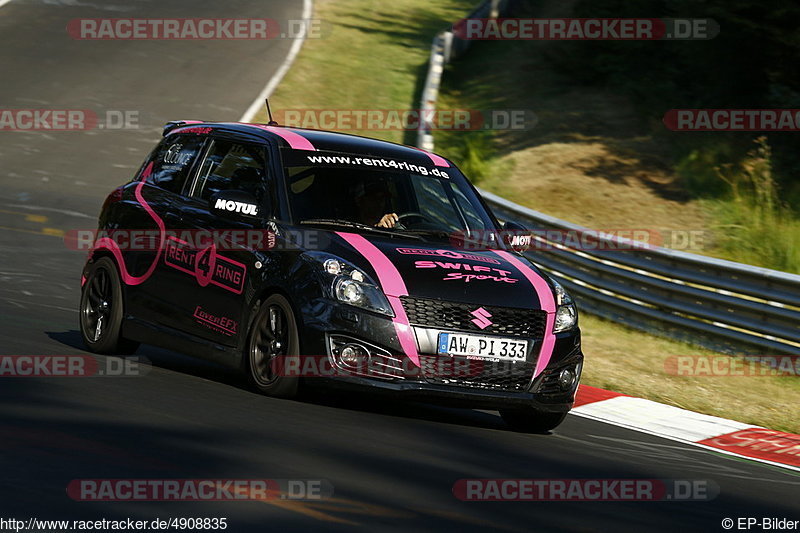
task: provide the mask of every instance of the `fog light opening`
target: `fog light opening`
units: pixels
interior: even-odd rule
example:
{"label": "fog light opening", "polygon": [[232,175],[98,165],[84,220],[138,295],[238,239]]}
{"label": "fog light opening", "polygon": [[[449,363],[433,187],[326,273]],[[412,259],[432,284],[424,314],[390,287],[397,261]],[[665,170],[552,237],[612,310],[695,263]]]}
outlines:
{"label": "fog light opening", "polygon": [[345,366],[352,368],[356,368],[363,367],[368,361],[371,353],[364,347],[358,344],[348,343],[341,350],[339,354],[339,361]]}
{"label": "fog light opening", "polygon": [[570,390],[575,384],[577,380],[577,374],[575,370],[571,368],[566,368],[559,373],[558,380],[559,387],[563,390]]}

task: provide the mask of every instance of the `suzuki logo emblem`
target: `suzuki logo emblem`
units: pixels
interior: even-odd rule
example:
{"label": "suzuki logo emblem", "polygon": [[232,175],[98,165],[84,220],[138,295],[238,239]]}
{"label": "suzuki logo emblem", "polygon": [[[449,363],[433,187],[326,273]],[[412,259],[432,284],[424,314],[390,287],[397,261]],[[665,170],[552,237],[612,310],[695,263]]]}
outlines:
{"label": "suzuki logo emblem", "polygon": [[471,319],[471,322],[481,329],[484,329],[494,323],[487,318],[492,316],[489,312],[482,307],[481,307],[469,313],[477,318]]}

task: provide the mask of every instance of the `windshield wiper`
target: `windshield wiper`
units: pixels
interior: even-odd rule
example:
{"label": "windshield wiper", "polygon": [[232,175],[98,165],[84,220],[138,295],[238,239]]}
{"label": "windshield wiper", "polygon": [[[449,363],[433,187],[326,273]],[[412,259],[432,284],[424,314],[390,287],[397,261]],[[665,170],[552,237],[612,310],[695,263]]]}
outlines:
{"label": "windshield wiper", "polygon": [[[459,231],[451,232],[441,229],[416,229],[414,230],[406,230],[410,233],[420,236],[425,236],[431,238],[444,240],[456,246],[459,241],[469,242],[470,238],[464,239],[463,233],[459,238]],[[499,242],[483,242],[481,246],[474,248],[476,250],[482,250],[501,249]],[[464,232],[468,230],[460,230]]]}
{"label": "windshield wiper", "polygon": [[422,236],[395,230],[384,229],[369,225],[344,219],[306,219],[299,222],[301,224],[312,224],[335,225],[352,228],[360,229],[374,233],[396,237],[400,236],[407,237],[419,240],[425,240]]}

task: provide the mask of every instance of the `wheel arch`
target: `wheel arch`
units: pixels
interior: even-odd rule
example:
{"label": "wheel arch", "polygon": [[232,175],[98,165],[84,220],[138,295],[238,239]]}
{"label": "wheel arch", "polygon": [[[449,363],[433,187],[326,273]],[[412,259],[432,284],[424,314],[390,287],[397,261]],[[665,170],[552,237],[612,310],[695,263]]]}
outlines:
{"label": "wheel arch", "polygon": [[246,327],[244,335],[240,336],[238,349],[242,363],[246,363],[246,349],[252,326],[259,312],[264,301],[273,295],[278,294],[284,297],[288,301],[293,313],[297,327],[301,354],[303,343],[304,323],[296,298],[292,296],[291,292],[284,287],[279,285],[272,284],[261,288],[258,290],[247,306],[247,314],[244,318],[246,323]]}

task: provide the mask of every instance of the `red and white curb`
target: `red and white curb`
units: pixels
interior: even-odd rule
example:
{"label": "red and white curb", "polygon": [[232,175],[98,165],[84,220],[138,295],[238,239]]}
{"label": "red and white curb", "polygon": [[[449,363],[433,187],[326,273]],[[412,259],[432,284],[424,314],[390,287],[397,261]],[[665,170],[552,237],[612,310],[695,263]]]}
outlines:
{"label": "red and white curb", "polygon": [[800,472],[800,435],[782,432],[722,418],[698,413],[648,400],[585,385],[580,385],[572,414],[618,426],[736,456],[742,457]]}

